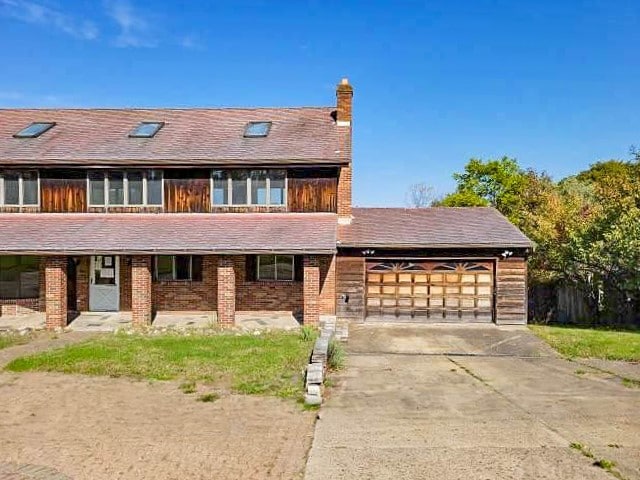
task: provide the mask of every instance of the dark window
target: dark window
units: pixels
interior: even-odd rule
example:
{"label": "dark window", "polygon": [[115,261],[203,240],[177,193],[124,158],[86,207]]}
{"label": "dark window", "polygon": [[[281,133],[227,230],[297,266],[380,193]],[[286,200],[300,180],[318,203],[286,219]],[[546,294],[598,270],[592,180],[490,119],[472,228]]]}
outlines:
{"label": "dark window", "polygon": [[225,205],[229,203],[228,192],[229,191],[228,186],[229,182],[227,172],[221,170],[217,170],[213,172],[212,179],[212,187],[213,191],[212,196],[212,201],[214,205]]}
{"label": "dark window", "polygon": [[249,138],[260,137],[266,137],[269,133],[271,126],[271,122],[250,122],[245,126],[244,136]]}
{"label": "dark window", "polygon": [[164,126],[164,122],[142,122],[128,135],[131,137],[145,138],[149,138],[154,137],[159,130]]}
{"label": "dark window", "polygon": [[23,298],[37,298],[39,295],[39,261],[38,257],[28,256],[0,256],[0,298],[10,299]]}
{"label": "dark window", "polygon": [[127,172],[128,205],[143,205],[143,173],[139,171],[135,172]]}
{"label": "dark window", "polygon": [[230,172],[232,185],[231,190],[231,204],[238,205],[247,205],[247,182],[248,176],[247,171],[241,170],[234,170]]}
{"label": "dark window", "polygon": [[39,136],[56,125],[54,122],[35,122],[28,126],[23,129],[14,135],[14,137],[19,138],[34,138]]}
{"label": "dark window", "polygon": [[163,201],[163,179],[162,172],[157,170],[149,170],[146,175],[147,187],[147,205],[162,205]]}
{"label": "dark window", "polygon": [[89,186],[89,205],[94,206],[103,206],[107,205],[124,206],[162,205],[163,191],[163,176],[161,170],[124,171],[92,172],[88,175]]}
{"label": "dark window", "polygon": [[202,281],[202,258],[198,256],[185,255],[155,256],[155,265],[154,278],[159,281],[187,280],[190,281]]}
{"label": "dark window", "polygon": [[35,171],[27,171],[23,172],[7,172],[0,175],[0,204],[15,206],[37,206],[39,203],[39,188],[38,173]]}
{"label": "dark window", "polygon": [[286,170],[214,170],[212,174],[211,186],[212,190],[212,205],[286,205]]}
{"label": "dark window", "polygon": [[4,175],[4,205],[19,205],[19,175],[11,173]]}
{"label": "dark window", "polygon": [[257,258],[257,280],[265,280],[290,281],[294,280],[294,255],[259,255]]}
{"label": "dark window", "polygon": [[94,172],[89,174],[89,205],[105,205],[105,180],[104,173],[100,172]]}
{"label": "dark window", "polygon": [[119,171],[114,171],[109,173],[107,178],[108,182],[108,199],[109,205],[125,205],[124,194],[124,173]]}
{"label": "dark window", "polygon": [[267,170],[252,170],[251,173],[251,203],[257,205],[265,205],[268,203],[267,188]]}

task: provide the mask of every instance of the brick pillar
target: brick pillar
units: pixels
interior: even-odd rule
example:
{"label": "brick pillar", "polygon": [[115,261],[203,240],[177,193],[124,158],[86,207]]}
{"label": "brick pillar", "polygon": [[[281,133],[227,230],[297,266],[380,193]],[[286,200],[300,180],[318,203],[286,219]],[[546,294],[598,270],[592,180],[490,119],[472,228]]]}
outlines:
{"label": "brick pillar", "polygon": [[133,325],[138,326],[150,325],[152,320],[152,287],[151,256],[131,256],[131,299],[132,321]]}
{"label": "brick pillar", "polygon": [[217,311],[218,323],[223,327],[231,327],[235,325],[236,281],[233,257],[229,256],[220,256],[218,260],[217,277]]}
{"label": "brick pillar", "polygon": [[63,256],[56,256],[54,257],[46,257],[44,261],[45,265],[45,290],[46,328],[50,330],[66,327],[67,323],[67,258]]}
{"label": "brick pillar", "polygon": [[303,318],[304,325],[317,325],[319,322],[319,306],[320,284],[320,279],[319,262],[317,256],[304,256],[304,263],[303,290],[303,301],[304,305]]}

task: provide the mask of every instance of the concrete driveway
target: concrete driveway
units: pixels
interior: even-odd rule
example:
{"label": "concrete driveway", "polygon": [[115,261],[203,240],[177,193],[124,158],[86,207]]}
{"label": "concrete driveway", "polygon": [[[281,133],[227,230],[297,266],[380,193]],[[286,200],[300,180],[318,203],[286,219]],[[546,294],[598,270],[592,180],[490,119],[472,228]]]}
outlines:
{"label": "concrete driveway", "polygon": [[611,474],[593,464],[595,460],[568,446],[574,441],[589,447],[595,458],[615,461],[617,469],[626,480],[640,478],[640,389],[623,387],[620,379],[559,358],[524,327],[466,326],[381,326],[352,326],[350,333],[348,367],[337,378],[338,385],[321,411],[306,471],[307,480],[332,478],[339,479],[613,479]]}

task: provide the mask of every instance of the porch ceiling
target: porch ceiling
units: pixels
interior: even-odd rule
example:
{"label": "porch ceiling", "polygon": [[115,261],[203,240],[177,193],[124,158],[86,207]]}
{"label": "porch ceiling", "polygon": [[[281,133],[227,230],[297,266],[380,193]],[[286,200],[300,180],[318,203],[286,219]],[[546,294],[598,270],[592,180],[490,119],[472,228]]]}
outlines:
{"label": "porch ceiling", "polygon": [[189,254],[282,253],[330,254],[336,251],[337,218],[335,214],[319,213],[219,214],[0,214],[0,254],[61,254],[70,255],[93,254]]}

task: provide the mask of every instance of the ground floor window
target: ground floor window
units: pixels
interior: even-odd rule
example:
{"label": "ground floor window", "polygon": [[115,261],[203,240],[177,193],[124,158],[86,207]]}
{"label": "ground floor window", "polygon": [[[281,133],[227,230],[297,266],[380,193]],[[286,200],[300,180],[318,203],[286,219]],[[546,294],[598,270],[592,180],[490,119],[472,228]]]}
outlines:
{"label": "ground floor window", "polygon": [[202,257],[189,255],[163,255],[155,257],[154,268],[154,280],[161,281],[186,280],[191,281],[202,281]]}
{"label": "ground floor window", "polygon": [[12,299],[35,298],[39,297],[39,258],[32,256],[0,256],[0,298]]}
{"label": "ground floor window", "polygon": [[257,270],[256,279],[261,280],[292,281],[294,280],[295,265],[295,260],[293,255],[257,255]]}

